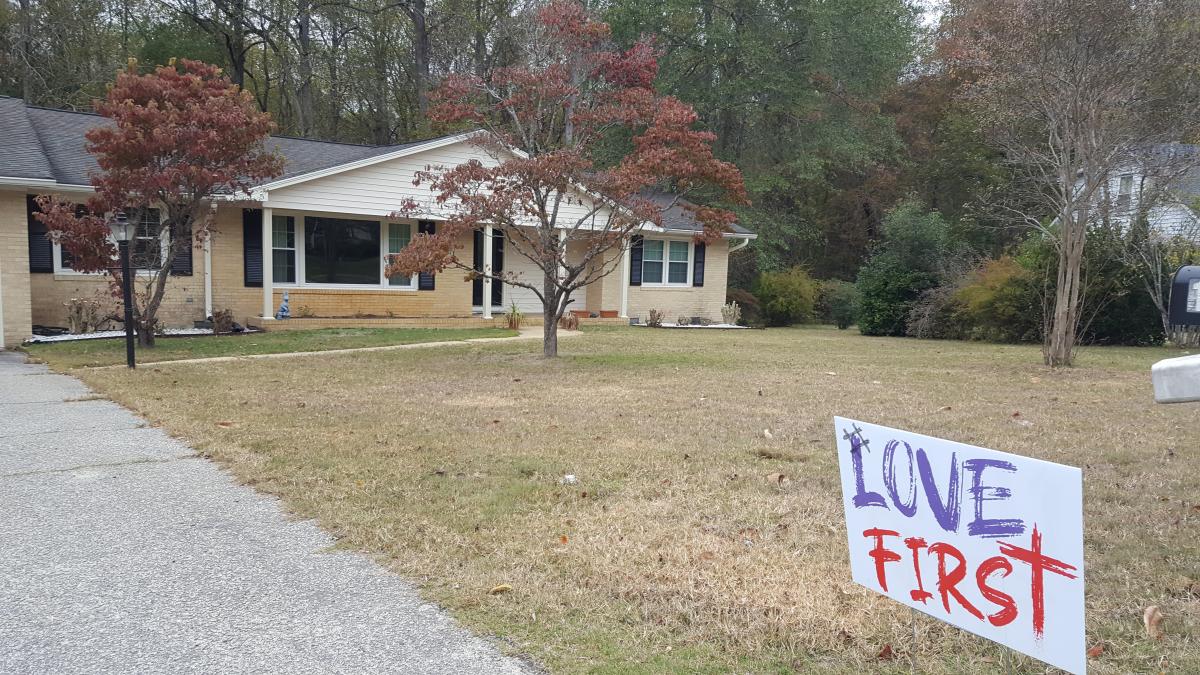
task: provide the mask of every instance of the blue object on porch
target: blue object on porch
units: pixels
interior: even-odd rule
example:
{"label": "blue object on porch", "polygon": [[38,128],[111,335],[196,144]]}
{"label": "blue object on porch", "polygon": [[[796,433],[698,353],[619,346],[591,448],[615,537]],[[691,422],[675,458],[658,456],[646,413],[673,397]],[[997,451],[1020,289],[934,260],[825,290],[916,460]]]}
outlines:
{"label": "blue object on porch", "polygon": [[288,291],[284,291],[282,297],[281,305],[275,316],[275,319],[280,320],[290,318],[289,301],[289,295]]}

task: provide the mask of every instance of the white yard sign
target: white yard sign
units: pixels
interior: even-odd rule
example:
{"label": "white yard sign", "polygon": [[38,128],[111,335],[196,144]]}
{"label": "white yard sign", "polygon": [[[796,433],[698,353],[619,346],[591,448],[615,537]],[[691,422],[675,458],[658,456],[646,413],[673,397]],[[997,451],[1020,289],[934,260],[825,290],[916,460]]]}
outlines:
{"label": "white yard sign", "polygon": [[842,418],[834,417],[852,573],[855,582],[934,617],[1072,673],[1086,672],[1081,469]]}

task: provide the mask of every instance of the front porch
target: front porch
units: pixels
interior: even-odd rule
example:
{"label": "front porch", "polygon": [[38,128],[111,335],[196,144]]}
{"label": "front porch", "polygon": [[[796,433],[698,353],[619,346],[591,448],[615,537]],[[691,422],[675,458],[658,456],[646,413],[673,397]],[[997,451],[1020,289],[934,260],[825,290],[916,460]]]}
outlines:
{"label": "front porch", "polygon": [[[514,305],[529,319],[542,314],[541,302],[532,290],[508,283],[478,278],[471,280],[462,270],[448,269],[438,274],[418,274],[409,278],[387,277],[388,258],[401,250],[419,233],[436,233],[440,221],[396,219],[388,217],[277,208],[247,209],[243,210],[243,248],[247,286],[261,285],[261,311],[243,314],[249,324],[272,330],[277,321],[274,317],[287,293],[291,321],[313,326],[379,325],[441,327],[490,325]],[[501,232],[486,227],[459,237],[455,243],[458,259],[471,261],[475,269],[507,274],[540,285],[542,271],[535,262],[507,243]],[[576,293],[570,309],[585,320],[593,314],[606,317],[606,323],[628,323],[628,251],[612,250],[604,263],[615,271]],[[568,259],[583,259],[585,241],[568,242]]]}

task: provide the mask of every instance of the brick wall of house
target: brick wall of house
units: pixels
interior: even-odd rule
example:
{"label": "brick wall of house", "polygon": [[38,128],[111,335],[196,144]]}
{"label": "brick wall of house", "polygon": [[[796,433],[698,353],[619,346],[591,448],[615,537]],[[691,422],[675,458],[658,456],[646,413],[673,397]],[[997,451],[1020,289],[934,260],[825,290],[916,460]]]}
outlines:
{"label": "brick wall of house", "polygon": [[705,283],[703,287],[660,287],[630,286],[629,291],[629,316],[639,318],[645,322],[651,309],[664,311],[668,322],[674,323],[679,316],[691,317],[697,316],[716,321],[721,320],[721,310],[726,298],[729,251],[729,245],[726,240],[707,246],[705,260]]}
{"label": "brick wall of house", "polygon": [[[57,275],[40,273],[31,275],[32,319],[34,324],[65,327],[69,326],[67,303],[73,298],[98,299],[109,307],[111,314],[119,316],[121,312],[120,298],[111,295],[109,279],[106,275]],[[202,269],[197,271],[191,276],[172,276],[168,279],[163,299],[158,311],[157,316],[162,326],[169,328],[191,328],[193,321],[204,319],[204,294]],[[135,292],[144,287],[143,280],[139,279],[135,286]],[[196,259],[197,266],[201,261],[197,254]]]}
{"label": "brick wall of house", "polygon": [[[295,317],[303,310],[319,317],[391,316],[398,317],[450,317],[471,316],[471,285],[460,271],[450,269],[436,275],[434,291],[402,291],[386,289],[340,289],[288,288],[290,310]],[[242,214],[241,207],[223,207],[218,210],[212,242],[213,310],[232,309],[236,321],[257,325],[262,311],[262,288],[245,286]],[[473,243],[472,235],[460,237],[456,245],[459,255],[469,260]],[[282,299],[283,289],[276,287],[273,291],[273,308],[277,309]]]}
{"label": "brick wall of house", "polygon": [[0,325],[0,346],[14,347],[30,336],[31,310],[25,193],[21,191],[2,191],[0,195],[0,311],[2,318]]}
{"label": "brick wall of house", "polygon": [[221,206],[211,227],[212,232],[210,242],[211,254],[213,311],[232,310],[234,320],[245,325],[258,323],[257,318],[262,312],[262,288],[245,286],[242,208]]}

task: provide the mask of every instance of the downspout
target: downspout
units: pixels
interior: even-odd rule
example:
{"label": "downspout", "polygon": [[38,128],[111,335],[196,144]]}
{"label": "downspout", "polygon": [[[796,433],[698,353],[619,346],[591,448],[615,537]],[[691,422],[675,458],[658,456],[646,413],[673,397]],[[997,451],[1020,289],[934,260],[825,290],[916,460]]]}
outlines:
{"label": "downspout", "polygon": [[[206,231],[203,246],[204,268],[204,319],[208,321],[213,315],[212,261],[211,244],[211,229]],[[210,217],[216,220],[217,204],[215,201],[211,205],[211,213]]]}
{"label": "downspout", "polygon": [[748,238],[739,238],[739,244],[731,246],[728,251],[728,253],[732,253],[740,250],[747,247],[751,240]]}

